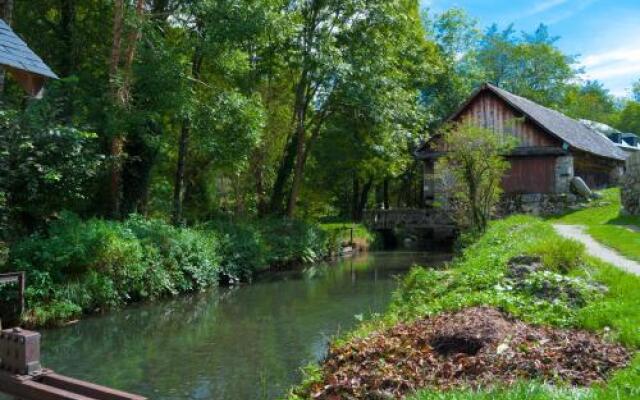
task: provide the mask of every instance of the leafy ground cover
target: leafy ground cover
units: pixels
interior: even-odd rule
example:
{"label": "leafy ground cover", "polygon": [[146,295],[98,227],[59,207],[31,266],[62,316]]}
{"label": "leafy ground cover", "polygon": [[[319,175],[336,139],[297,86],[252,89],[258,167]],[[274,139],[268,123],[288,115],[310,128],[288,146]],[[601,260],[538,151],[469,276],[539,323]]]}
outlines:
{"label": "leafy ground cover", "polygon": [[[626,347],[632,356],[628,366],[613,373],[605,383],[577,382],[567,373],[553,376],[528,374],[526,364],[507,380],[499,378],[476,385],[462,383],[462,388],[445,390],[437,382],[427,381],[422,391],[413,395],[416,399],[519,398],[576,398],[599,399],[640,398],[640,357],[634,355],[640,344],[640,279],[596,260],[587,257],[579,244],[560,238],[549,223],[532,217],[516,216],[492,224],[487,233],[470,246],[445,269],[415,267],[402,282],[387,313],[383,316],[361,325],[357,330],[334,341],[331,354],[321,366],[310,367],[306,381],[292,393],[291,399],[309,398],[321,382],[326,383],[331,371],[330,366],[340,362],[340,353],[369,340],[375,346],[375,338],[381,336],[393,341],[388,332],[427,323],[439,315],[448,315],[475,307],[489,307],[535,327],[561,333],[571,340],[561,351],[574,351],[573,356],[580,357],[599,352],[589,350],[588,346],[578,349],[571,346],[589,332],[596,334],[598,343],[618,343]],[[379,351],[378,362],[388,362],[391,370],[393,355],[384,355],[385,347],[366,351]],[[401,377],[408,382],[412,379],[409,373]],[[412,344],[405,351],[417,351]],[[591,383],[581,388],[576,383]],[[561,332],[553,329],[570,329]]]}
{"label": "leafy ground cover", "polygon": [[13,244],[5,270],[26,270],[28,284],[26,293],[27,307],[23,322],[27,326],[55,325],[76,319],[85,314],[100,312],[120,307],[128,303],[150,300],[201,290],[217,285],[220,276],[247,281],[256,273],[270,268],[309,263],[321,259],[331,251],[328,234],[317,226],[299,221],[279,219],[269,219],[257,221],[216,221],[194,228],[177,228],[158,220],[149,220],[135,216],[121,222],[98,219],[83,220],[72,214],[65,213],[43,233],[35,234]]}
{"label": "leafy ground cover", "polygon": [[602,192],[603,198],[594,202],[585,209],[566,214],[561,217],[550,220],[555,223],[586,226],[589,234],[598,241],[614,249],[629,258],[640,261],[640,217],[625,216],[621,214],[620,189],[610,189]]}
{"label": "leafy ground cover", "polygon": [[624,347],[606,342],[594,335],[583,331],[557,329],[546,327],[534,327],[508,317],[494,308],[474,307],[454,313],[445,313],[436,317],[421,319],[409,324],[399,324],[390,329],[354,341],[348,345],[331,349],[323,370],[324,380],[311,389],[313,399],[347,398],[398,398],[419,388],[431,386],[446,389],[462,386],[477,388],[497,382],[512,383],[522,379],[537,379],[551,381],[566,381],[576,385],[587,385],[604,380],[610,371],[626,365],[630,356]]}

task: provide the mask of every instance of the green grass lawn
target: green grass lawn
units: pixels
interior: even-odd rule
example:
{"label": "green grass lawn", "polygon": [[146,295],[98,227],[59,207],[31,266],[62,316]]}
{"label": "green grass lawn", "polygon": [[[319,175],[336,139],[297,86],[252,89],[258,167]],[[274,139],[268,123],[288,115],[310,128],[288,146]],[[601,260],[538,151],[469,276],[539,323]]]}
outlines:
{"label": "green grass lawn", "polygon": [[[356,330],[335,340],[336,345],[347,345],[354,337],[362,337],[398,323],[479,305],[494,306],[530,323],[584,329],[602,334],[607,340],[620,342],[635,352],[640,349],[640,277],[625,272],[585,255],[583,247],[558,235],[549,222],[527,216],[517,216],[492,223],[488,232],[453,261],[447,270],[415,267],[401,283],[387,312],[383,316],[363,324]],[[636,353],[630,365],[614,373],[605,384],[586,388],[577,388],[558,381],[552,386],[542,382],[523,381],[513,386],[505,386],[497,381],[495,387],[473,390],[464,388],[446,391],[428,388],[415,394],[410,400],[450,399],[454,400],[491,399],[640,399],[640,357]],[[530,292],[512,288],[505,281],[508,259],[519,254],[537,254],[542,256],[545,267],[555,277],[551,280],[560,285],[570,285],[581,293],[584,302],[579,306],[562,297],[546,300],[534,296],[535,288]],[[322,372],[317,366],[308,369],[305,382],[290,399],[306,399],[305,388],[322,379]],[[602,210],[602,206],[585,215],[593,220],[605,221],[613,211]],[[594,280],[609,289],[604,293],[588,289]],[[575,215],[564,216],[570,221]]]}
{"label": "green grass lawn", "polygon": [[598,241],[616,250],[627,257],[640,262],[640,232],[632,230],[629,226],[634,226],[640,229],[640,217],[622,216],[620,212],[621,208],[620,199],[620,193],[619,189],[610,189],[602,192],[603,196],[601,200],[596,201],[589,207],[582,210],[569,213],[557,218],[550,219],[551,222],[564,224],[577,225],[582,225],[587,227],[587,232]]}

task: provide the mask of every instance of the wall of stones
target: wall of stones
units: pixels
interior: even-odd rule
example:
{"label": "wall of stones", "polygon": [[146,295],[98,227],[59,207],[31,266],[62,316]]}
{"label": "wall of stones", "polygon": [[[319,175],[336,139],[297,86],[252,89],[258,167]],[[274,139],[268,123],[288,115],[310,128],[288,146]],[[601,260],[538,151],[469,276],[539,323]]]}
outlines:
{"label": "wall of stones", "polygon": [[580,199],[576,195],[569,193],[564,193],[560,194],[517,194],[504,196],[497,208],[498,214],[504,216],[523,213],[535,215],[556,215],[565,212],[578,204]]}
{"label": "wall of stones", "polygon": [[627,163],[626,172],[622,180],[621,199],[625,214],[640,216],[640,151],[628,158]]}

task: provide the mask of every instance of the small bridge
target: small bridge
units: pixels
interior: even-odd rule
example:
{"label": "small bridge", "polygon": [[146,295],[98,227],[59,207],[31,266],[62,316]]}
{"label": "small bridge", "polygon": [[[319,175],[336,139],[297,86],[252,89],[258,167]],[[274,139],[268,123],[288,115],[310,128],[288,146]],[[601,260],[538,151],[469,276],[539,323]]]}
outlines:
{"label": "small bridge", "polygon": [[391,230],[399,228],[412,229],[452,230],[456,230],[456,224],[447,213],[440,209],[400,209],[378,210],[370,210],[365,212],[364,219],[365,224],[372,229],[377,230]]}

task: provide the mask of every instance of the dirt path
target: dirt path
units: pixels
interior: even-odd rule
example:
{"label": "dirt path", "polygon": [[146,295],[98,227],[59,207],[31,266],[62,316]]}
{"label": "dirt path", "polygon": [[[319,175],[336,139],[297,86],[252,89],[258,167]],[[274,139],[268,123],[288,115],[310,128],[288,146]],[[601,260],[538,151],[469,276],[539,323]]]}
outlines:
{"label": "dirt path", "polygon": [[588,253],[589,254],[629,272],[640,275],[640,263],[636,262],[625,257],[598,242],[585,232],[583,226],[567,225],[554,225],[555,230],[562,236],[567,238],[576,240],[584,244]]}

